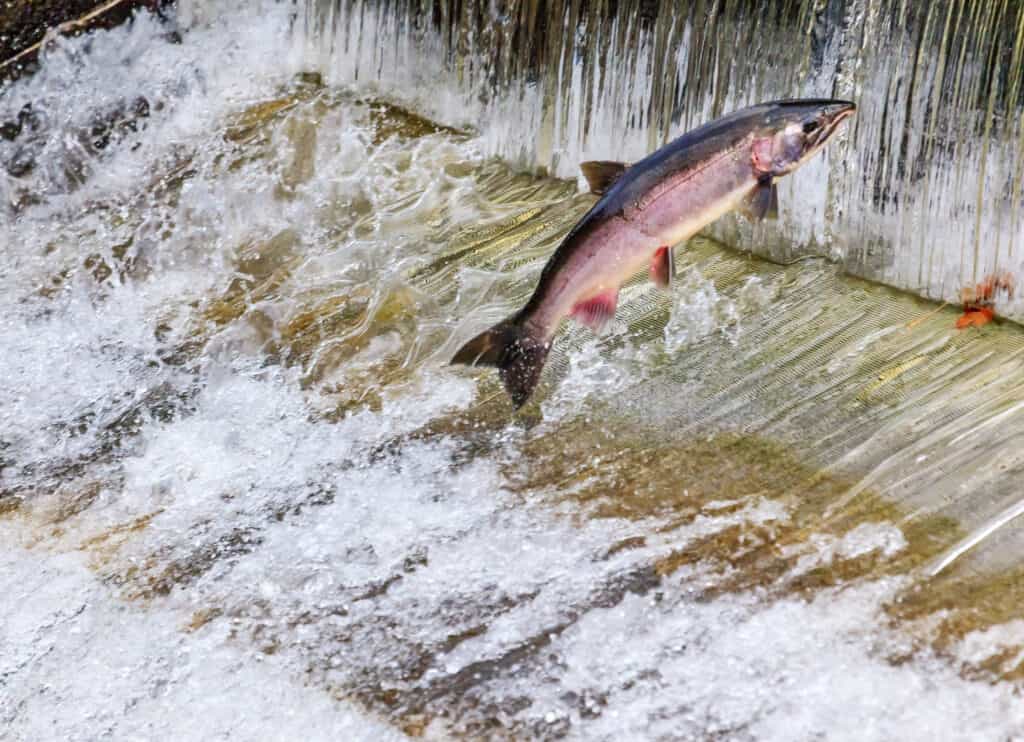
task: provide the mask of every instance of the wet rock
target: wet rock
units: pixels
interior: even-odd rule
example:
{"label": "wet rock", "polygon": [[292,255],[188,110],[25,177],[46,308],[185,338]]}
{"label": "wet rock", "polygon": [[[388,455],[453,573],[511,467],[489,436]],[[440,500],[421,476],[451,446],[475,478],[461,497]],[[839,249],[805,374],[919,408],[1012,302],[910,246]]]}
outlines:
{"label": "wet rock", "polygon": [[33,70],[40,45],[50,28],[64,35],[76,35],[97,28],[110,28],[128,20],[137,9],[144,8],[164,15],[174,0],[123,0],[105,5],[97,0],[35,0],[28,2],[7,1],[0,3],[0,83],[6,79],[13,79]]}
{"label": "wet rock", "polygon": [[143,96],[138,96],[129,102],[124,102],[93,122],[88,133],[88,143],[91,149],[96,151],[104,149],[113,141],[121,136],[139,131],[144,125],[144,120],[150,116],[150,104]]}
{"label": "wet rock", "polygon": [[0,123],[0,138],[10,141],[15,139],[21,131],[21,127],[20,122],[16,121],[7,121]]}
{"label": "wet rock", "polygon": [[118,102],[98,112],[90,121],[67,128],[62,131],[53,126],[44,115],[29,103],[20,110],[16,119],[0,124],[0,138],[16,142],[15,149],[2,164],[3,169],[14,178],[24,178],[36,170],[39,163],[59,165],[51,171],[61,173],[49,186],[54,193],[72,192],[85,181],[94,168],[94,159],[104,150],[145,128],[145,121],[150,116],[151,105],[143,95]]}
{"label": "wet rock", "polygon": [[47,29],[87,13],[99,4],[96,0],[43,0],[31,2],[21,2],[13,0],[7,0],[0,4],[0,29],[4,30],[0,36],[0,60],[6,60],[36,43],[42,39]]}
{"label": "wet rock", "polygon": [[17,178],[26,176],[35,168],[35,158],[32,152],[27,148],[23,147],[16,150],[5,165],[5,168],[11,176]]}

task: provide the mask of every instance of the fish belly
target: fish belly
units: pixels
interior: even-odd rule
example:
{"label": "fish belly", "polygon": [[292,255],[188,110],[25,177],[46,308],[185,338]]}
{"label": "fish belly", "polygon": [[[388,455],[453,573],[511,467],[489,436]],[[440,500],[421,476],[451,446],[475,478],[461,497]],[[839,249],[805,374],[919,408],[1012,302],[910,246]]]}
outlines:
{"label": "fish belly", "polygon": [[560,321],[571,313],[574,306],[609,291],[617,291],[624,282],[647,266],[654,252],[660,245],[656,238],[641,232],[620,216],[608,220],[595,230],[579,245],[554,284],[549,300],[545,302],[538,320],[553,334]]}

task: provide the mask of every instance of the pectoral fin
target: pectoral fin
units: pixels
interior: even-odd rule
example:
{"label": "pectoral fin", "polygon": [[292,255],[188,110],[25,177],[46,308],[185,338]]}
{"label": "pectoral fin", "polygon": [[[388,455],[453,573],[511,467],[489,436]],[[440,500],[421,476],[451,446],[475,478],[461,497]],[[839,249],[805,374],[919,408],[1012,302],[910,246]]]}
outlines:
{"label": "pectoral fin", "polygon": [[758,184],[745,200],[741,209],[746,216],[753,221],[757,221],[765,219],[775,219],[778,215],[778,197],[776,185],[768,178]]}
{"label": "pectoral fin", "polygon": [[588,327],[596,333],[601,331],[607,323],[614,315],[617,307],[618,289],[610,289],[597,295],[576,304],[571,311],[571,315],[575,320]]}
{"label": "pectoral fin", "polygon": [[581,163],[580,167],[593,194],[602,196],[630,165],[625,163],[609,161],[590,161]]}
{"label": "pectoral fin", "polygon": [[653,282],[661,289],[668,289],[674,274],[674,259],[672,249],[666,245],[658,248],[655,252],[650,265],[650,275]]}

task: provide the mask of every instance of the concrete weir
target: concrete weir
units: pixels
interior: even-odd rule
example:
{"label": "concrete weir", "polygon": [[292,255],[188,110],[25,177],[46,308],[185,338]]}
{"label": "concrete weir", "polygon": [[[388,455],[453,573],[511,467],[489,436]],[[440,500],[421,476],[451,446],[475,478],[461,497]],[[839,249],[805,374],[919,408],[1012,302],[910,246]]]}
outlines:
{"label": "concrete weir", "polygon": [[[916,4],[873,0],[690,3],[179,0],[175,20],[140,11],[131,22],[43,41],[35,70],[0,88],[0,738],[20,739],[214,739],[959,740],[1024,738],[1024,332],[1020,325],[1020,103],[1021,5],[1015,1]],[[858,123],[821,158],[783,181],[780,222],[757,228],[736,217],[676,248],[676,279],[662,292],[643,275],[624,286],[615,320],[600,336],[569,322],[562,326],[536,395],[516,413],[493,371],[449,365],[464,341],[523,306],[552,250],[595,201],[575,180],[581,158],[635,159],[676,132],[755,99],[831,94],[858,100]],[[994,320],[958,330],[962,295],[994,274]]]}
{"label": "concrete weir", "polygon": [[[1016,1],[958,0],[940,3],[909,3],[898,0],[740,0],[657,3],[640,0],[613,3],[523,0],[454,2],[306,0],[301,31],[312,63],[334,82],[373,80],[442,120],[460,119],[480,129],[490,151],[520,165],[575,179],[581,160],[635,161],[682,132],[757,101],[795,97],[827,97],[854,100],[860,108],[848,128],[817,162],[780,184],[780,220],[754,227],[738,219],[722,221],[712,232],[725,242],[781,262],[815,253],[841,264],[847,272],[937,300],[955,302],[991,275],[1008,272],[1019,281],[1024,273],[1024,4]],[[1004,292],[995,299],[1000,315],[1024,319],[1024,295]]]}

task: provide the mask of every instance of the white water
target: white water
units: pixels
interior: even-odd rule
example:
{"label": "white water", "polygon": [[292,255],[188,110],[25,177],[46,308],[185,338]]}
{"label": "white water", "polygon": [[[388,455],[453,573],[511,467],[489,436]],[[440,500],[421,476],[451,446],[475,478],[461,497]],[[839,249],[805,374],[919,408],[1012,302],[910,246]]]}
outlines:
{"label": "white water", "polygon": [[[45,60],[42,72],[0,98],[3,118],[31,100],[48,115],[39,163],[66,162],[76,128],[106,106],[144,94],[152,110],[142,129],[92,156],[81,184],[47,168],[2,183],[4,264],[0,277],[0,491],[24,504],[0,521],[0,725],[11,739],[389,739],[402,724],[423,722],[429,738],[481,733],[476,723],[495,720],[521,737],[565,734],[578,739],[984,739],[1024,736],[1024,717],[1014,685],[963,679],[959,663],[984,659],[1008,643],[1001,633],[971,635],[958,659],[919,650],[906,662],[910,641],[881,610],[902,585],[899,577],[865,581],[800,599],[743,591],[702,600],[697,593],[716,579],[709,565],[688,566],[658,581],[653,561],[737,524],[772,529],[793,517],[788,505],[750,493],[745,503],[708,503],[691,523],[658,531],[666,516],[599,517],[569,496],[578,483],[519,488],[530,437],[579,430],[569,425],[600,410],[600,397],[631,381],[587,347],[571,358],[570,375],[543,407],[544,421],[529,432],[511,423],[482,446],[455,432],[407,442],[382,457],[377,447],[475,404],[479,376],[442,365],[458,319],[480,304],[498,317],[508,308],[482,296],[496,278],[485,269],[463,271],[456,303],[417,295],[415,327],[383,328],[350,356],[327,325],[310,358],[289,366],[274,349],[289,321],[324,297],[381,292],[446,247],[445,235],[517,212],[478,193],[481,141],[444,134],[374,143],[369,105],[350,99],[298,108],[293,125],[270,126],[270,140],[236,146],[222,137],[237,112],[278,95],[294,75],[286,6],[219,14],[207,8],[180,45],[168,45],[150,20],[93,37],[90,54],[77,58],[86,41],[66,42]],[[200,311],[227,290],[254,243],[268,261],[291,266],[274,290],[251,299],[246,313],[219,326]],[[765,298],[755,285],[743,302],[727,303],[694,276],[695,295],[672,310],[682,331],[665,339],[671,353],[710,330],[694,323],[708,302],[730,316],[725,332],[740,332]],[[875,551],[888,560],[904,548],[898,525],[881,524],[836,538],[808,539],[808,556],[797,568]],[[295,165],[303,128],[312,119],[316,131],[312,174]],[[174,199],[160,195],[160,180],[185,160],[193,172]],[[354,390],[374,398],[336,421],[326,416]],[[98,282],[86,258],[105,258],[115,273]],[[266,245],[287,229],[293,234],[278,253]],[[614,551],[609,546],[640,534],[643,544]],[[27,186],[42,202],[13,206]],[[400,699],[397,712],[375,699],[390,692]],[[194,356],[182,347],[196,337],[207,338]],[[132,238],[123,257],[112,249]]]}

